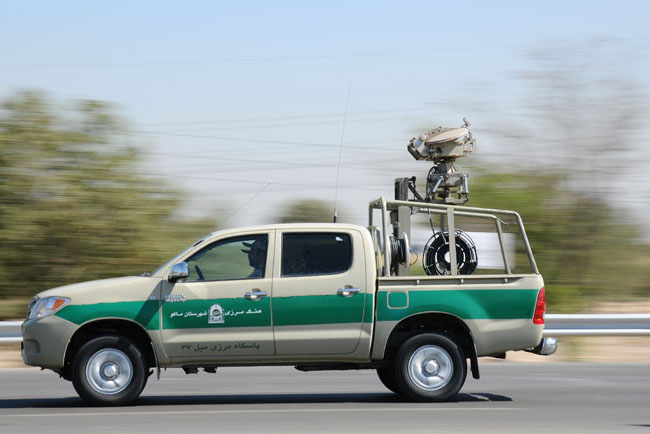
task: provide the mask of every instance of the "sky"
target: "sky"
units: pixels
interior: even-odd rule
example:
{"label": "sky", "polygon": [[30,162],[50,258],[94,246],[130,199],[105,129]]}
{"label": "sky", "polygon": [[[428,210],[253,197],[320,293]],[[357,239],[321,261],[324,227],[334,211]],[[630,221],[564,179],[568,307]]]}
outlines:
{"label": "sky", "polygon": [[184,214],[217,216],[227,226],[270,223],[282,213],[281,205],[296,199],[320,199],[333,206],[336,197],[341,221],[366,225],[368,202],[381,196],[392,197],[394,177],[427,175],[428,163],[414,161],[405,149],[410,138],[438,126],[460,127],[464,115],[472,122],[480,155],[500,158],[504,153],[497,139],[488,133],[494,124],[510,117],[525,86],[518,74],[530,67],[530,51],[562,47],[591,47],[605,41],[616,41],[607,67],[618,68],[645,89],[650,83],[650,30],[647,25],[650,3],[640,1],[452,2],[420,1],[273,1],[200,1],[166,2],[162,1],[60,2],[0,0],[0,100],[21,89],[41,89],[63,103],[78,99],[95,99],[114,103],[116,111],[127,120],[134,139],[143,152],[142,175],[166,178],[171,185],[185,192]]}

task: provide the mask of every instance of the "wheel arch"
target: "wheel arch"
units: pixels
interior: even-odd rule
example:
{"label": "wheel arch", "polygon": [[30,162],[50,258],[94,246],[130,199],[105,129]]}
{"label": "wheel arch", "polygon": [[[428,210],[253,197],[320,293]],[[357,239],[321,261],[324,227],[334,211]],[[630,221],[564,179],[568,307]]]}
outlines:
{"label": "wheel arch", "polygon": [[402,344],[411,337],[421,333],[432,332],[439,333],[454,340],[461,348],[466,358],[470,358],[472,375],[476,379],[480,378],[477,354],[474,338],[470,328],[462,319],[455,315],[443,312],[425,312],[412,315],[405,318],[395,325],[388,338],[384,351],[384,360],[392,360]]}
{"label": "wheel arch", "polygon": [[128,338],[134,342],[143,353],[145,360],[146,368],[157,367],[158,363],[151,338],[145,329],[139,324],[133,321],[121,318],[104,318],[90,321],[84,324],[77,329],[70,339],[67,345],[64,358],[64,366],[61,374],[65,379],[70,379],[70,372],[74,356],[83,344],[96,337],[104,335],[113,335],[122,336]]}

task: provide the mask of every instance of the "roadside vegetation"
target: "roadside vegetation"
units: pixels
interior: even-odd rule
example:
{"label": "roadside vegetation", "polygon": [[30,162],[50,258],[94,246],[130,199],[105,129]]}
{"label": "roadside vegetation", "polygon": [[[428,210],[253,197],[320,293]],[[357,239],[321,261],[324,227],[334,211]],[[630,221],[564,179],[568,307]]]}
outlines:
{"label": "roadside vegetation", "polygon": [[21,92],[5,101],[0,112],[0,244],[0,319],[24,317],[27,302],[39,291],[61,285],[100,278],[139,274],[152,270],[186,246],[191,241],[215,229],[217,222],[210,220],[180,220],[174,216],[181,201],[181,194],[162,181],[140,176],[137,171],[141,160],[138,148],[130,140],[123,121],[117,117],[109,104],[95,101],[81,101],[70,107],[56,106],[46,95],[35,92]]}
{"label": "roadside vegetation", "polygon": [[483,174],[473,179],[471,206],[516,210],[522,216],[538,267],[544,278],[549,309],[553,313],[575,313],[589,309],[596,303],[607,301],[634,301],[650,297],[650,246],[643,238],[639,225],[627,218],[621,218],[620,211],[605,203],[576,191],[564,188],[566,181],[565,177],[537,172]]}

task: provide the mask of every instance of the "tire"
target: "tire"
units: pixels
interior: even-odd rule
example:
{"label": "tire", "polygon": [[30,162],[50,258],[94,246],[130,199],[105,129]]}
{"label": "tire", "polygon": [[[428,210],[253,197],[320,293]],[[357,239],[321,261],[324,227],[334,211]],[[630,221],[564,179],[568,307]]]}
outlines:
{"label": "tire", "polygon": [[395,375],[395,370],[393,364],[385,367],[377,368],[377,373],[380,380],[384,386],[394,393],[400,394],[400,392]]}
{"label": "tire", "polygon": [[72,366],[72,379],[73,385],[80,397],[92,405],[105,406],[117,406],[129,404],[137,398],[144,388],[148,376],[143,354],[134,342],[126,338],[118,336],[102,336],[93,339],[84,344],[75,355]]}
{"label": "tire", "polygon": [[449,400],[456,395],[464,383],[467,373],[467,364],[461,348],[454,341],[443,335],[432,333],[427,333],[414,336],[406,341],[400,348],[396,356],[394,369],[396,382],[402,395],[411,400],[437,402]]}

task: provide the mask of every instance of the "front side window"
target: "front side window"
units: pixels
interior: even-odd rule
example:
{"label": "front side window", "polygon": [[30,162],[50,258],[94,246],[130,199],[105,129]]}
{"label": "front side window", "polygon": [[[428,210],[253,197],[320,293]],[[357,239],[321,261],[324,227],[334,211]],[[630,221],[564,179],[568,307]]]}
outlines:
{"label": "front side window", "polygon": [[343,233],[284,233],[282,239],[282,252],[281,277],[288,277],[343,273],[348,270],[352,263],[352,244],[350,235]]}
{"label": "front side window", "polygon": [[264,278],[267,254],[268,240],[267,234],[234,237],[218,241],[207,246],[187,259],[189,275],[185,280],[186,282],[252,279],[259,279]]}

